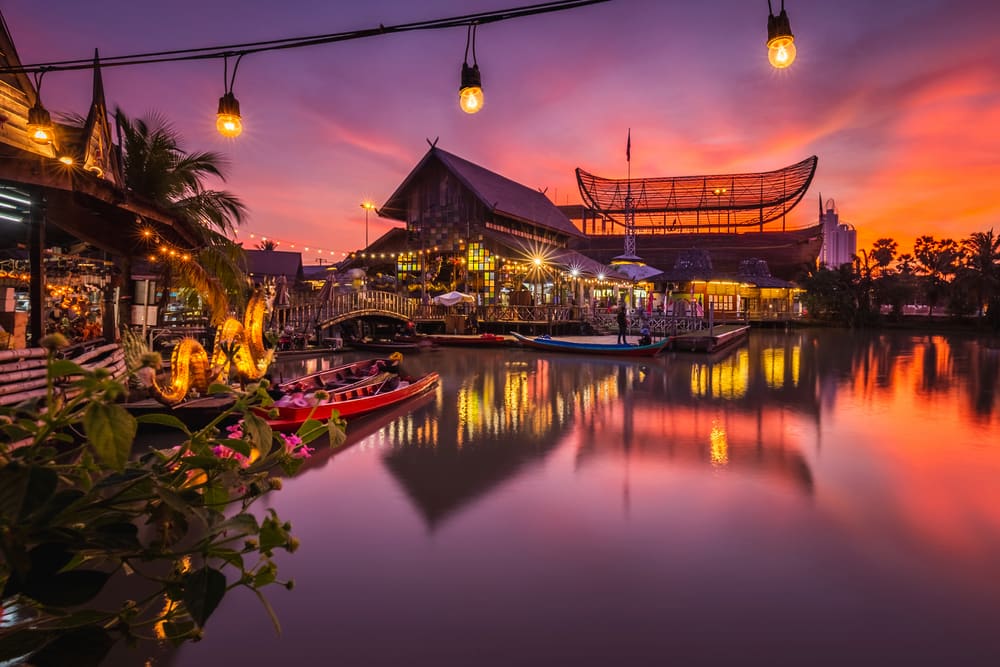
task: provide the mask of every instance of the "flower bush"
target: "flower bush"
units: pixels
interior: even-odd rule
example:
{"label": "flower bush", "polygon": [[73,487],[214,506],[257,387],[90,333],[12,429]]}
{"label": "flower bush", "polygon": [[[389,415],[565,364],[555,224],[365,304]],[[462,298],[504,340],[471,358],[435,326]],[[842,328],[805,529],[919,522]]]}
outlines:
{"label": "flower bush", "polygon": [[[341,445],[345,437],[343,421],[308,421],[293,435],[274,433],[259,412],[272,404],[264,385],[239,393],[224,385],[214,385],[209,393],[231,395],[233,404],[202,429],[192,430],[170,413],[133,417],[119,402],[126,388],[103,371],[90,371],[50,353],[46,397],[0,409],[0,660],[39,664],[97,665],[117,641],[135,642],[147,638],[179,643],[201,637],[208,619],[228,591],[240,586],[254,591],[280,632],[280,626],[261,590],[271,585],[293,586],[279,579],[273,557],[275,550],[294,551],[297,545],[290,526],[269,509],[261,519],[249,510],[257,499],[282,487],[278,474],[293,475],[314,451],[308,443],[325,434],[333,447]],[[174,448],[132,452],[140,422],[176,430],[182,443]],[[126,588],[135,599],[108,599],[110,589]],[[124,586],[105,586],[115,577],[126,577]]]}

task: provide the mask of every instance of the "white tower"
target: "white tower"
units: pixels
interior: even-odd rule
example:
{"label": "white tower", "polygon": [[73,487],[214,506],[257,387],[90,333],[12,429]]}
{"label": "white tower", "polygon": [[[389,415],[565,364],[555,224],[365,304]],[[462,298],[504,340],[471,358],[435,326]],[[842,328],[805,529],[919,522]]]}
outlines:
{"label": "white tower", "polygon": [[820,194],[820,223],[822,224],[823,242],[819,257],[819,264],[828,268],[835,269],[846,263],[850,263],[857,252],[856,230],[853,226],[839,221],[839,214],[833,199],[828,199],[824,210],[822,197]]}

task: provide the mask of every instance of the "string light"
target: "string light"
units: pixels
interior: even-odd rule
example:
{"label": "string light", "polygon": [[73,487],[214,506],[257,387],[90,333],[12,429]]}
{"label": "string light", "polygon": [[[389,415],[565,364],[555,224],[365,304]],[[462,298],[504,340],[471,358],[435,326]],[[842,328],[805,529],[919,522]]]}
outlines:
{"label": "string light", "polygon": [[[107,57],[99,63],[102,68],[157,63],[239,57],[249,54],[306,47],[405,32],[467,27],[473,34],[477,25],[566,10],[602,3],[609,0],[555,0],[532,5],[393,25],[380,24],[374,28],[293,38],[287,38],[223,46],[190,48]],[[233,137],[240,135],[242,125],[238,103],[232,92],[230,81],[218,106],[217,127],[224,136]],[[90,69],[99,65],[88,58],[0,68],[0,74],[19,74]],[[478,91],[478,99],[474,96],[463,102],[463,109],[472,114],[482,108],[482,96],[474,57],[474,65],[467,70],[476,77],[474,88]],[[33,137],[38,143],[51,143],[51,136],[40,130]],[[36,120],[42,121],[48,113],[39,105]],[[463,90],[465,78],[465,66],[463,72]]]}

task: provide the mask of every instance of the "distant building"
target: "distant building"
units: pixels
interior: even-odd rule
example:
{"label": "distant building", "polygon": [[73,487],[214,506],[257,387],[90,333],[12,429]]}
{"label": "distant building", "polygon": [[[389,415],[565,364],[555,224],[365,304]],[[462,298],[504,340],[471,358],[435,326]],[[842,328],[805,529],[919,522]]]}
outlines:
{"label": "distant building", "polygon": [[823,241],[819,257],[819,264],[831,268],[837,268],[844,264],[852,262],[857,250],[856,230],[852,225],[840,222],[834,199],[828,199],[824,210],[822,198],[820,194],[820,222],[822,227]]}
{"label": "distant building", "polygon": [[283,276],[289,286],[302,282],[304,278],[301,253],[288,251],[266,250],[246,250],[248,273],[255,285],[259,285],[267,279],[276,279]]}

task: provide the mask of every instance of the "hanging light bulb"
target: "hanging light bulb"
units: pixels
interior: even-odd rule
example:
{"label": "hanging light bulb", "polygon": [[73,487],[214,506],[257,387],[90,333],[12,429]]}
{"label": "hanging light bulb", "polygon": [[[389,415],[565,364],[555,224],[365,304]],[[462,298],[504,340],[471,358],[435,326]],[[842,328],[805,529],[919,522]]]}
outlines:
{"label": "hanging light bulb", "polygon": [[38,144],[43,145],[50,144],[53,140],[54,130],[49,112],[41,105],[39,98],[31,109],[29,109],[28,116],[27,131],[31,140]]}
{"label": "hanging light bulb", "polygon": [[29,138],[34,142],[41,145],[47,145],[53,142],[54,136],[54,129],[49,112],[44,108],[41,102],[41,85],[45,70],[36,74],[35,79],[36,97],[34,105],[29,109],[28,114],[27,130]]}
{"label": "hanging light bulb", "polygon": [[[472,114],[479,112],[483,108],[484,99],[481,82],[481,75],[476,61],[475,40],[476,24],[470,24],[467,35],[467,41],[465,57],[462,68],[461,83],[459,94],[460,100],[460,107],[465,113]],[[470,67],[467,62],[470,41],[472,46],[474,64]]]}
{"label": "hanging light bulb", "polygon": [[239,103],[232,92],[227,92],[220,98],[218,108],[216,126],[219,133],[223,136],[230,138],[234,138],[238,136],[242,133],[242,124]]}
{"label": "hanging light bulb", "polygon": [[774,16],[770,1],[768,0],[769,9],[768,26],[768,39],[767,43],[769,63],[777,69],[787,68],[793,63],[796,57],[796,48],[794,42],[794,37],[791,32],[789,19],[784,7],[784,0],[782,0],[781,10],[778,16]]}
{"label": "hanging light bulb", "polygon": [[238,65],[244,54],[240,54],[234,65],[232,79],[228,75],[228,55],[225,56],[224,79],[225,92],[219,101],[216,125],[217,131],[223,136],[229,138],[236,138],[242,133],[243,127],[239,103],[232,91]]}

